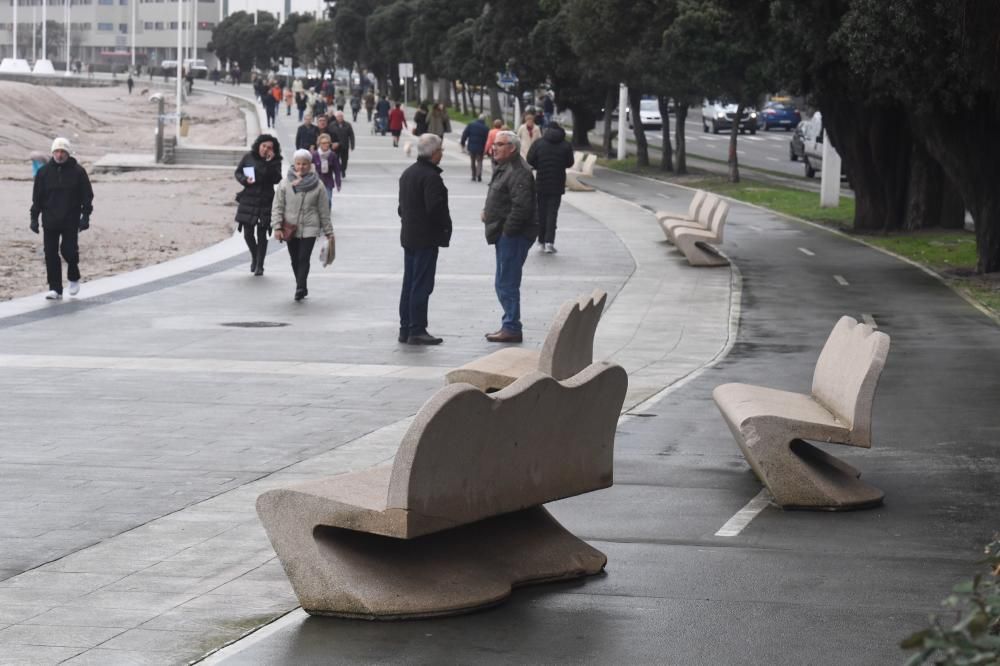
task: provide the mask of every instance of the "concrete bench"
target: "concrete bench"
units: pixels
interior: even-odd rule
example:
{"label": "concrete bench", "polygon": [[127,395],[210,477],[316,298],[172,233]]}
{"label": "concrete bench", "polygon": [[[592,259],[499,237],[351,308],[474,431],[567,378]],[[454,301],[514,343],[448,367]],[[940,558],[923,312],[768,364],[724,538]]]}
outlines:
{"label": "concrete bench", "polygon": [[548,502],[608,487],[613,484],[613,450],[617,421],[627,390],[627,375],[620,366],[598,362],[562,383],[537,371],[492,395],[465,384],[446,385],[427,401],[414,418],[391,464],[271,490],[257,498],[257,512],[303,609],[312,614],[374,619],[395,619],[456,614],[501,602],[515,586],[598,574],[606,564],[607,557],[567,531],[541,505]]}
{"label": "concrete bench", "polygon": [[693,198],[687,214],[682,216],[671,212],[657,212],[656,217],[667,241],[673,243],[673,231],[680,228],[709,229],[711,218],[721,199],[715,195],[702,191],[698,191]]}
{"label": "concrete bench", "polygon": [[713,249],[711,245],[721,244],[723,240],[723,232],[730,205],[724,201],[719,201],[712,212],[707,229],[684,227],[674,229],[671,233],[677,249],[683,253],[691,266],[711,266],[728,265],[728,260]]}
{"label": "concrete bench", "polygon": [[884,499],[882,491],[861,481],[859,471],[833,456],[810,444],[805,440],[870,448],[872,409],[875,392],[890,346],[889,336],[845,315],[837,323],[826,342],[815,367],[811,393],[807,395],[744,384],[726,384],[714,388],[713,398],[752,469],[781,507],[833,510],[853,509],[877,505]]}
{"label": "concrete bench", "polygon": [[593,169],[597,159],[597,155],[584,153],[578,151],[574,153],[575,160],[573,166],[566,171],[566,186],[569,191],[593,191],[593,188],[583,183],[579,179],[580,176],[593,176]]}
{"label": "concrete bench", "polygon": [[449,383],[465,382],[487,392],[504,388],[520,377],[536,370],[560,380],[569,378],[592,363],[594,335],[607,300],[607,293],[597,288],[590,296],[564,303],[551,324],[540,352],[516,347],[506,347],[448,372],[445,379]]}

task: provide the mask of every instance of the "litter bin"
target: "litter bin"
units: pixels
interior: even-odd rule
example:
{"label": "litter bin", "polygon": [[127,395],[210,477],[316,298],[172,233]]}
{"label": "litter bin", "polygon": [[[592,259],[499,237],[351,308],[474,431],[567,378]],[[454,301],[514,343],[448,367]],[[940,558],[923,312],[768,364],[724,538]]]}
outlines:
{"label": "litter bin", "polygon": [[182,116],[180,123],[180,137],[187,137],[189,132],[190,126],[190,118],[186,116]]}

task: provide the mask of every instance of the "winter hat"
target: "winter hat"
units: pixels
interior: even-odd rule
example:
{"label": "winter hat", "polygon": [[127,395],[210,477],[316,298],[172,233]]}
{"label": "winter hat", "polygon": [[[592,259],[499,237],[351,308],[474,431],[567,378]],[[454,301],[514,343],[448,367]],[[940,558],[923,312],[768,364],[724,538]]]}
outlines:
{"label": "winter hat", "polygon": [[49,153],[53,153],[57,150],[63,150],[67,152],[67,153],[71,152],[71,146],[69,141],[65,138],[61,137],[56,137],[53,142]]}

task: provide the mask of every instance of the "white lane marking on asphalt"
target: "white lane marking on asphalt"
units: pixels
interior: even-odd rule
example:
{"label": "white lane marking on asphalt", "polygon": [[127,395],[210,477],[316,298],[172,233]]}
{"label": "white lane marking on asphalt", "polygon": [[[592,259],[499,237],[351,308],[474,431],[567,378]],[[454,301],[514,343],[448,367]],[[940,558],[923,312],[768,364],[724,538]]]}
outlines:
{"label": "white lane marking on asphalt", "polygon": [[815,253],[806,248],[800,247],[799,246],[798,250],[807,256],[815,256]]}
{"label": "white lane marking on asphalt", "polygon": [[763,231],[761,227],[754,225],[748,225],[748,228],[757,232],[761,232]]}
{"label": "white lane marking on asphalt", "polygon": [[657,193],[657,195],[668,200],[674,198],[670,195],[664,194],[665,193]]}
{"label": "white lane marking on asphalt", "polygon": [[239,640],[224,647],[198,662],[202,666],[215,666],[222,663],[229,658],[247,649],[289,626],[302,623],[309,617],[303,609],[297,608],[272,622],[261,627]]}
{"label": "white lane marking on asphalt", "polygon": [[770,161],[777,162],[781,161],[778,158],[769,156],[766,156],[766,159]]}
{"label": "white lane marking on asphalt", "polygon": [[849,283],[843,276],[839,275],[834,275],[833,277],[837,283],[841,286],[849,286]]}
{"label": "white lane marking on asphalt", "polygon": [[752,136],[747,136],[742,138],[744,138],[744,140],[751,141],[764,141],[765,139],[760,137]]}
{"label": "white lane marking on asphalt", "polygon": [[715,534],[715,536],[726,537],[731,537],[739,535],[755,517],[761,513],[770,503],[771,496],[768,490],[764,488],[752,499],[723,525]]}
{"label": "white lane marking on asphalt", "polygon": [[616,181],[616,185],[617,184],[624,187],[628,187],[628,188],[632,187],[630,184],[622,181]]}
{"label": "white lane marking on asphalt", "polygon": [[862,318],[863,322],[868,325],[875,329],[879,328],[878,327],[877,323],[872,315],[867,313],[863,313]]}

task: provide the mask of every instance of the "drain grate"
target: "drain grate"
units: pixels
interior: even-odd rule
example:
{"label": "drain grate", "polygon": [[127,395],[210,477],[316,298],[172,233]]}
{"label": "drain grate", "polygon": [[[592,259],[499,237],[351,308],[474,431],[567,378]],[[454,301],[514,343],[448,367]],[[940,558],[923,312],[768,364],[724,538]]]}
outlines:
{"label": "drain grate", "polygon": [[248,322],[227,322],[221,323],[221,326],[229,327],[248,328],[269,328],[284,327],[290,325],[285,322],[259,321],[250,321]]}

